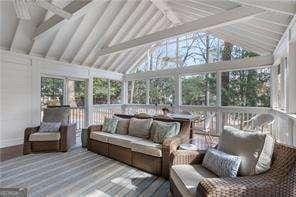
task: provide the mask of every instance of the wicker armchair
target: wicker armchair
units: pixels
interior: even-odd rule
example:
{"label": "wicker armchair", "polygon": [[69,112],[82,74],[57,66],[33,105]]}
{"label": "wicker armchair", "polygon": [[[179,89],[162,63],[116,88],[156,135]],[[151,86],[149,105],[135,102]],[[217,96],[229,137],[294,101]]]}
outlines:
{"label": "wicker armchair", "polygon": [[[197,187],[196,196],[221,196],[258,197],[283,197],[296,196],[296,148],[277,143],[275,146],[273,157],[273,162],[270,170],[265,173],[259,175],[231,178],[207,178],[202,180]],[[189,164],[200,164],[204,155],[196,151],[175,151],[170,158],[171,165]],[[179,196],[179,192],[173,183],[171,183],[171,190],[174,196]]]}

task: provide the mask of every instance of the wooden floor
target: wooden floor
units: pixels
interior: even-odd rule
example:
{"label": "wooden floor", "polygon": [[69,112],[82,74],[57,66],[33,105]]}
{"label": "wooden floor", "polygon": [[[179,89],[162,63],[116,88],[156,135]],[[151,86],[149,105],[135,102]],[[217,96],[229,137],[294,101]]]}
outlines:
{"label": "wooden floor", "polygon": [[68,153],[55,153],[33,154],[24,156],[6,161],[1,163],[0,168],[1,173],[0,184],[0,188],[18,188],[23,187],[28,189],[28,196],[34,196],[108,196],[168,196],[169,190],[169,182],[161,177],[157,177],[106,157],[101,156],[81,148],[76,148]]}

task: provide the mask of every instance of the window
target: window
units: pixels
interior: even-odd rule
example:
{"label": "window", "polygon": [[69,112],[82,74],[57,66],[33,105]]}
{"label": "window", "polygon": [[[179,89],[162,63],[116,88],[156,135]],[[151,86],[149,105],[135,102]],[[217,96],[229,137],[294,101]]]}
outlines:
{"label": "window", "polygon": [[122,83],[120,81],[110,80],[110,104],[119,104],[121,103],[121,99]]}
{"label": "window", "polygon": [[198,105],[211,106],[215,106],[216,104],[216,74],[214,73],[204,73],[206,74],[202,74],[191,76],[186,76],[182,77],[182,104],[185,105]]}
{"label": "window", "polygon": [[176,82],[174,79],[170,78],[156,78],[150,80],[149,102],[151,104],[158,104],[162,105],[167,104],[165,105],[172,104],[175,102],[175,88]]}
{"label": "window", "polygon": [[222,106],[238,106],[259,107],[270,107],[270,83],[271,77],[270,72],[270,68],[263,68],[265,69],[251,70],[243,70],[227,72],[222,73]]}
{"label": "window", "polygon": [[108,102],[108,92],[109,87],[108,82],[109,84],[108,79],[94,78],[93,81],[93,103],[94,105],[99,104],[107,104]]}
{"label": "window", "polygon": [[41,77],[41,107],[44,108],[48,105],[63,105],[63,101],[64,97],[63,95],[64,91],[64,79],[45,77]]}
{"label": "window", "polygon": [[68,103],[70,106],[71,107],[85,107],[85,104],[87,96],[87,86],[85,81],[68,80],[67,87],[68,99]]}
{"label": "window", "polygon": [[137,80],[133,81],[129,81],[128,84],[128,92],[129,100],[128,98],[130,104],[146,104],[146,94],[147,88],[146,81],[144,80]]}

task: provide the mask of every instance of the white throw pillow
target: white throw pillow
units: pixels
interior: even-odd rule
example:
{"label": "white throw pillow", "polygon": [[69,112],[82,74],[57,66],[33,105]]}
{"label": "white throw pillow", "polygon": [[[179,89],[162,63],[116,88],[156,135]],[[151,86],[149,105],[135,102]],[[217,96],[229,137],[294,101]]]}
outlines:
{"label": "white throw pillow", "polygon": [[240,130],[229,126],[225,126],[221,135],[219,139],[218,150],[222,151],[226,153],[239,156],[241,159],[241,163],[239,171],[239,174],[243,176],[255,175],[267,171],[270,167],[271,162],[273,153],[274,145],[274,139],[270,135],[261,133],[249,132]]}

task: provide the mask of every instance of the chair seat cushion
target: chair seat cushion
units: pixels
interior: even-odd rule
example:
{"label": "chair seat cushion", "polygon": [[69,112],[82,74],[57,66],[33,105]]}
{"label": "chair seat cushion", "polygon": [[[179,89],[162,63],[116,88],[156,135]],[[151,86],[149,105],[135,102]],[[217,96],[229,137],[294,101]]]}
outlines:
{"label": "chair seat cushion", "polygon": [[142,139],[140,138],[127,135],[115,134],[110,135],[112,136],[108,136],[108,142],[111,144],[127,148],[131,148],[132,146],[132,144],[134,141],[138,141]]}
{"label": "chair seat cushion", "polygon": [[111,133],[103,132],[91,132],[90,135],[90,139],[96,140],[98,141],[107,143],[108,141],[108,137],[113,135]]}
{"label": "chair seat cushion", "polygon": [[61,134],[60,136],[60,132],[36,132],[38,133],[34,133],[30,135],[29,140],[30,141],[56,141],[60,140]]}
{"label": "chair seat cushion", "polygon": [[216,178],[217,176],[213,173],[205,168],[201,165],[175,165],[171,167],[170,174],[171,179],[182,195],[183,196],[196,196],[196,190],[199,183],[202,179],[207,178]]}
{"label": "chair seat cushion", "polygon": [[132,151],[141,153],[157,157],[162,157],[162,145],[157,143],[155,143],[149,140],[140,140],[138,141],[134,141],[132,144]]}

